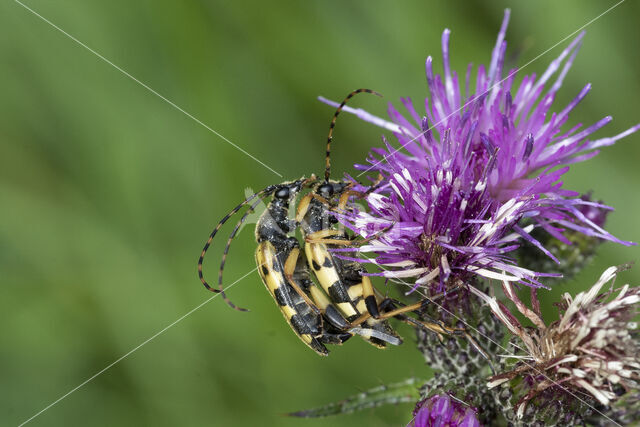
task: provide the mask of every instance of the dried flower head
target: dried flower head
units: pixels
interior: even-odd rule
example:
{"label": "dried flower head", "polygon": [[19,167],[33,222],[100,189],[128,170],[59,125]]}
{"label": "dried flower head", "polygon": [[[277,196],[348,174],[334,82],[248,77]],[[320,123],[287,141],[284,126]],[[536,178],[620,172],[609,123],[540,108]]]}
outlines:
{"label": "dried flower head", "polygon": [[414,418],[408,426],[417,427],[430,427],[434,426],[451,427],[479,427],[480,425],[477,416],[476,410],[458,401],[453,399],[448,394],[437,394],[421,401],[417,404],[413,414]]}
{"label": "dried flower head", "polygon": [[523,344],[522,354],[513,355],[518,361],[512,369],[489,379],[489,388],[516,379],[523,379],[530,389],[517,403],[517,413],[521,417],[528,402],[538,394],[552,387],[557,387],[576,396],[586,392],[603,405],[608,405],[617,399],[619,391],[640,390],[640,342],[634,334],[638,324],[634,321],[640,301],[640,287],[625,286],[620,289],[601,292],[604,285],[614,280],[620,268],[610,266],[589,291],[581,292],[574,298],[565,293],[559,307],[560,319],[547,326],[543,320],[535,296],[533,308],[528,308],[518,297],[510,283],[503,281],[503,289],[508,298],[516,305],[517,309],[533,323],[535,327],[523,327],[506,306],[476,289],[471,290],[487,302],[494,313]]}
{"label": "dried flower head", "polygon": [[[361,251],[374,253],[372,260],[364,257],[360,261],[374,262],[384,270],[380,275],[391,278],[416,277],[416,287],[436,284],[439,289],[472,275],[522,282],[539,287],[539,273],[516,265],[510,254],[522,240],[531,243],[553,260],[560,262],[530,233],[538,227],[569,245],[563,233],[569,230],[624,244],[630,244],[609,234],[591,216],[584,214],[584,207],[607,208],[601,205],[578,197],[578,193],[563,188],[560,178],[569,168],[569,164],[583,161],[596,155],[600,147],[610,145],[639,129],[640,124],[615,136],[589,141],[588,136],[612,120],[609,116],[582,130],[580,124],[563,130],[570,113],[591,89],[589,84],[565,107],[558,112],[551,112],[553,101],[580,47],[584,34],[577,36],[539,78],[534,74],[524,77],[519,87],[514,87],[517,69],[512,70],[502,79],[506,48],[505,35],[510,13],[507,9],[488,68],[479,65],[475,79],[475,91],[470,93],[472,66],[467,67],[463,93],[456,73],[449,66],[449,30],[445,30],[442,37],[444,76],[434,74],[431,56],[426,60],[426,73],[430,96],[424,102],[425,114],[420,115],[409,98],[401,99],[410,116],[406,118],[393,107],[388,108],[392,123],[358,109],[344,109],[365,120],[392,131],[400,144],[397,148],[385,141],[386,149],[374,149],[368,160],[370,165],[356,165],[360,170],[380,172],[384,179],[381,186],[367,198],[368,210],[353,211],[344,215],[341,221],[365,238],[392,226],[390,230],[363,247]],[[526,217],[530,224],[526,227],[517,226]]]}

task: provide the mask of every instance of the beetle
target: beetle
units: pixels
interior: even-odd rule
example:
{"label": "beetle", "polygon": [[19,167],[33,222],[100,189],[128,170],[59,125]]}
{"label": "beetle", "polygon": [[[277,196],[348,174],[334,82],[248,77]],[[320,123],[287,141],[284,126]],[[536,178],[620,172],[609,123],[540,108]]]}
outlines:
{"label": "beetle", "polygon": [[[229,212],[217,225],[211,233],[201,253],[198,263],[198,272],[200,280],[207,289],[221,294],[229,306],[240,311],[247,311],[232,303],[227,297],[222,286],[222,274],[231,243],[247,217],[263,199],[272,196],[271,200],[256,224],[255,235],[258,245],[255,255],[259,273],[264,284],[276,302],[291,328],[302,341],[320,355],[327,355],[328,351],[324,344],[341,344],[355,334],[380,347],[390,344],[399,345],[402,341],[390,327],[374,327],[372,322],[366,321],[361,325],[350,325],[340,313],[333,301],[318,288],[311,278],[305,253],[301,251],[298,240],[292,235],[298,227],[296,221],[290,219],[290,206],[300,191],[312,187],[318,180],[314,174],[307,178],[302,177],[297,180],[269,186],[249,197]],[[226,221],[248,205],[248,209],[236,225],[228,239],[223,253],[219,272],[217,289],[210,286],[204,278],[202,265],[206,253],[215,236]],[[376,93],[367,89],[360,89],[351,93],[337,110],[331,123],[329,140],[338,115],[348,100],[357,93],[362,92]]]}

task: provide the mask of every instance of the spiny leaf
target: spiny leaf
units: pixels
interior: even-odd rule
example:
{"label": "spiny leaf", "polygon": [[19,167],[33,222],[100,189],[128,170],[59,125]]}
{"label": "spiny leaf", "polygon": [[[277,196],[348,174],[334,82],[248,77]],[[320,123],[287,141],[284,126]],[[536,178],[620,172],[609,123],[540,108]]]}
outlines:
{"label": "spiny leaf", "polygon": [[411,378],[402,382],[386,385],[382,385],[350,397],[341,401],[332,403],[316,408],[294,412],[287,414],[289,416],[305,418],[315,418],[341,414],[351,413],[360,410],[381,406],[387,404],[393,404],[411,402],[416,402],[419,398],[418,387],[426,381],[415,378]]}

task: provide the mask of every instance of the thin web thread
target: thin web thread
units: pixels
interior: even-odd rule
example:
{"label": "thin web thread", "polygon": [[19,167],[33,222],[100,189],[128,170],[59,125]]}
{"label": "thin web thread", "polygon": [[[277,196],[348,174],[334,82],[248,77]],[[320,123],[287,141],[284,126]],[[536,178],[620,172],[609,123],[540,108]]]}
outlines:
{"label": "thin web thread", "polygon": [[251,154],[200,120],[141,81],[114,63],[59,27],[55,24],[35,11],[31,8],[18,0],[13,0],[18,4],[51,26],[99,58],[119,71],[130,79],[137,83],[188,117],[235,148],[261,165],[270,171],[282,178],[284,176]]}
{"label": "thin web thread", "polygon": [[[506,352],[505,357],[518,357],[514,354],[509,352],[509,349],[505,347],[477,329],[469,324],[463,319],[450,311],[430,298],[426,296],[425,297],[428,301],[436,306],[442,311],[464,324],[467,329],[472,330],[482,337],[494,344],[498,347]],[[582,399],[577,395],[550,378],[542,371],[522,359],[520,359],[523,364],[535,371],[549,381],[555,386],[557,386],[567,393],[581,402],[591,409],[616,425],[621,427],[621,425]],[[398,282],[411,287],[412,285],[400,279],[397,279],[393,282]],[[416,418],[414,417],[407,425],[411,423]]]}
{"label": "thin web thread", "polygon": [[[19,427],[23,426],[31,421],[66,398],[73,393],[105,372],[148,343],[171,328],[220,295],[220,293],[217,293],[195,307],[185,314],[132,349],[119,358],[66,393],[20,424]],[[226,291],[257,270],[257,266],[224,289]]]}
{"label": "thin web thread", "polygon": [[379,160],[363,171],[356,176],[357,177],[361,176],[382,163],[390,156],[394,154],[403,148],[408,144],[415,141],[422,136],[433,129],[440,124],[461,111],[466,107],[481,97],[485,95],[494,88],[504,82],[514,74],[519,72],[564,42],[608,13],[627,0],[620,0],[620,1],[580,27],[576,30],[526,63],[521,67],[517,68],[515,71],[509,72],[507,76],[484,91],[481,96],[480,96],[468,101],[459,108],[425,130],[419,133],[413,138],[402,144],[397,148],[385,155]]}

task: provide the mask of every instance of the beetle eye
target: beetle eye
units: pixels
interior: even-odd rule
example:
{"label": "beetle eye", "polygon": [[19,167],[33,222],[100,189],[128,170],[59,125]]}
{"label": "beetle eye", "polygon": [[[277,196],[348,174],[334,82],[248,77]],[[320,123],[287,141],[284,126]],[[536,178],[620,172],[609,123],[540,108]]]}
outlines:
{"label": "beetle eye", "polygon": [[334,193],[333,185],[326,183],[322,185],[317,190],[320,195],[326,198],[331,197]]}
{"label": "beetle eye", "polygon": [[276,198],[281,199],[288,199],[290,194],[290,191],[288,187],[282,187],[276,191],[274,195]]}

